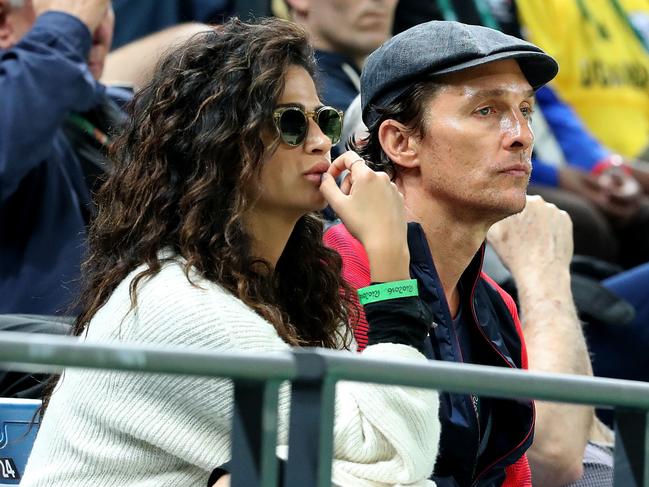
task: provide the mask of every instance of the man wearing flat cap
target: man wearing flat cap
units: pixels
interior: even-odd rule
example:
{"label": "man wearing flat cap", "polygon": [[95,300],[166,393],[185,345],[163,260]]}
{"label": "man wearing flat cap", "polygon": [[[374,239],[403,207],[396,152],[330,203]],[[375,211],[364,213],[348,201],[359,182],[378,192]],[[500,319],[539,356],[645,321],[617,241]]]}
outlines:
{"label": "man wearing flat cap", "polygon": [[[516,308],[512,298],[481,272],[486,233],[494,223],[524,210],[534,136],[530,127],[535,91],[553,78],[559,69],[556,62],[536,46],[491,29],[452,22],[433,21],[413,27],[389,40],[368,58],[361,77],[361,100],[363,119],[370,133],[357,150],[373,169],[388,172],[403,195],[409,219],[408,238],[411,259],[410,272],[418,281],[420,293],[434,315],[427,345],[428,358],[515,368],[527,368],[527,356]],[[525,453],[533,441],[534,407],[531,401],[488,398],[474,395],[441,393],[440,398],[441,440],[433,478],[439,487],[454,486],[531,486],[531,476]],[[325,235],[326,242],[343,256],[343,272],[351,285],[358,288],[371,284],[365,249],[340,225],[334,225]],[[366,323],[358,325],[356,337],[361,348],[368,344]]]}

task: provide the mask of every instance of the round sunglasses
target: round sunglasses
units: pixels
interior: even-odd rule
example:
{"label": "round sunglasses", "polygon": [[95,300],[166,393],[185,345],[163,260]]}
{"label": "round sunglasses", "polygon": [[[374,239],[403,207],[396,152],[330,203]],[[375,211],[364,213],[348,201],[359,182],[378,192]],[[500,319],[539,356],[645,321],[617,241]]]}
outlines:
{"label": "round sunglasses", "polygon": [[308,132],[308,118],[312,118],[324,134],[331,140],[332,144],[336,144],[340,139],[342,130],[343,118],[343,112],[331,106],[323,106],[314,111],[309,112],[298,106],[286,106],[275,109],[273,113],[273,119],[282,141],[289,145],[294,147],[300,145],[304,140]]}

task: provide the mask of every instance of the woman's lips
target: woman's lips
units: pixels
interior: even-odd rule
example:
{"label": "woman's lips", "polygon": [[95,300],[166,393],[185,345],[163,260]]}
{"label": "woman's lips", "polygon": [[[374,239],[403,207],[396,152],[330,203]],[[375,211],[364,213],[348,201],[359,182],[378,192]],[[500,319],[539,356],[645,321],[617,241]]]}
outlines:
{"label": "woman's lips", "polygon": [[304,177],[310,181],[317,182],[315,183],[320,183],[322,178],[322,174],[326,172],[330,166],[329,162],[323,161],[312,166],[309,170],[304,173]]}

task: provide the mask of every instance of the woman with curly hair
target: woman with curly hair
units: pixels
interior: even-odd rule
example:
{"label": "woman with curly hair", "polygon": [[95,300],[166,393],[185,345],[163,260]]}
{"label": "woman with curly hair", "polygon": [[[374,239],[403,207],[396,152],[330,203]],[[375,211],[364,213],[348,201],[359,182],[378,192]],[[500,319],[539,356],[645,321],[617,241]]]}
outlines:
{"label": "woman with curly hair", "polygon": [[[329,150],[340,136],[342,113],[320,104],[313,80],[315,65],[304,31],[290,22],[268,19],[253,25],[234,20],[197,36],[167,55],[132,103],[130,122],[114,145],[111,173],[97,195],[98,213],[89,233],[90,254],[84,269],[85,283],[74,333],[87,342],[138,342],[213,351],[283,351],[294,345],[353,349],[347,312],[349,291],[342,281],[340,256],[322,245],[323,224],[316,213],[329,202],[368,251],[374,281],[388,284],[409,278],[403,199],[385,175],[372,172],[352,151],[330,163]],[[233,387],[230,380],[69,369],[52,394],[21,486],[204,486],[211,470],[229,460]],[[436,455],[439,431],[436,392],[396,387],[341,383],[337,388],[333,477],[339,485],[427,485]],[[364,305],[374,331],[364,355],[426,359],[420,352],[430,322],[416,294]],[[287,443],[288,386],[280,391],[279,444]],[[350,168],[352,177],[342,190],[335,185],[335,176]]]}

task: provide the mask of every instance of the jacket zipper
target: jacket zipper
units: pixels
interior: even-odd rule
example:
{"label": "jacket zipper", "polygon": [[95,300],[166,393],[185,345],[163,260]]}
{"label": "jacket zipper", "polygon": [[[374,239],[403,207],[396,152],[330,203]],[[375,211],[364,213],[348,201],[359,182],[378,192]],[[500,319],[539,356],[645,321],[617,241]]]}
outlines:
{"label": "jacket zipper", "polygon": [[[477,396],[471,393],[469,395],[475,418],[476,422],[477,432],[477,448],[476,453],[479,451],[480,444],[481,440],[481,430],[480,421],[477,404]],[[450,315],[450,309],[449,312],[449,316],[451,320],[450,324],[460,357],[462,363],[465,363],[462,351],[453,319]],[[473,461],[471,473],[471,478],[473,478],[477,467],[478,458],[477,454]],[[471,300],[471,306],[473,310],[473,304]],[[473,297],[473,291],[471,296]]]}
{"label": "jacket zipper", "polygon": [[[474,300],[475,290],[477,283],[480,278],[480,274],[479,273],[473,284],[471,294],[470,304],[475,326],[477,327],[479,332],[489,345],[503,360],[509,368],[514,368],[499,350],[495,347],[491,341],[486,335],[479,324],[474,304]],[[477,487],[479,479],[496,464],[518,449],[529,437],[534,428],[535,418],[535,411],[534,404],[532,401],[532,426],[527,433],[521,442],[515,447],[483,469],[475,478],[472,484],[472,487]],[[473,468],[474,473],[477,465],[477,458]],[[481,260],[484,258],[484,247],[482,250]]]}

